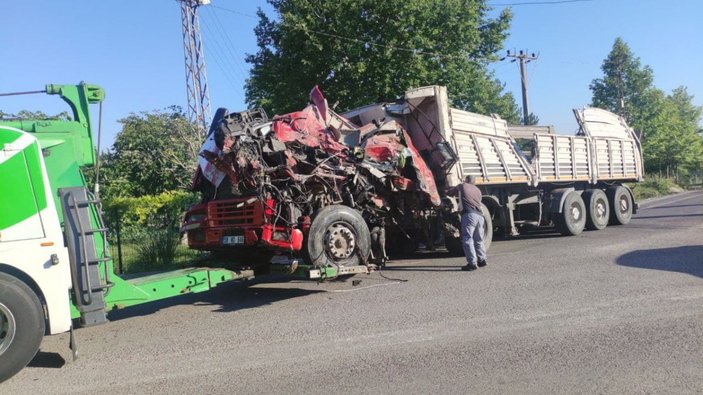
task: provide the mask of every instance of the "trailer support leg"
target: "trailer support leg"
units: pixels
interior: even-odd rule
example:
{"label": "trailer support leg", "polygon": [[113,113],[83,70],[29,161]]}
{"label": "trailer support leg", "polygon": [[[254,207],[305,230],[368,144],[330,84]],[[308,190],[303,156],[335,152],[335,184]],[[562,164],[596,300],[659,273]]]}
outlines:
{"label": "trailer support leg", "polygon": [[513,237],[519,235],[519,233],[515,225],[514,220],[514,214],[515,204],[512,202],[510,202],[505,205],[505,211],[507,215],[506,216],[508,219],[509,235]]}
{"label": "trailer support leg", "polygon": [[70,329],[69,346],[70,350],[71,349],[72,354],[72,358],[74,362],[77,360],[78,356],[78,352],[74,329],[73,325],[71,325]]}

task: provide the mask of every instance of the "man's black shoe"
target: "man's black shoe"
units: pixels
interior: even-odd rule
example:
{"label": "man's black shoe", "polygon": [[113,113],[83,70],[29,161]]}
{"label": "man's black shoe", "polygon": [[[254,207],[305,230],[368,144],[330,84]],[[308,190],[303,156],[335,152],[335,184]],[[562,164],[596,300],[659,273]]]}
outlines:
{"label": "man's black shoe", "polygon": [[478,267],[475,265],[471,264],[467,264],[460,269],[463,271],[472,271],[477,269]]}
{"label": "man's black shoe", "polygon": [[487,266],[487,261],[485,260],[479,260],[478,263],[478,267],[483,267]]}

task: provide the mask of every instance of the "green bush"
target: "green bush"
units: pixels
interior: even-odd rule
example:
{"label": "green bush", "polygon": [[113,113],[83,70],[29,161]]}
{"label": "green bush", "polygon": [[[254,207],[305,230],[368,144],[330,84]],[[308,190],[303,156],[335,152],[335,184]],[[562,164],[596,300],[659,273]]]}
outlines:
{"label": "green bush", "polygon": [[182,191],[168,191],[157,195],[146,195],[139,197],[115,198],[106,204],[106,211],[115,212],[119,213],[122,228],[126,229],[134,227],[177,227],[186,208],[197,201],[197,196],[193,193]]}
{"label": "green bush", "polygon": [[643,182],[635,184],[631,184],[630,186],[637,200],[646,199],[669,194],[681,188],[675,183],[673,179],[655,176],[647,176]]}
{"label": "green bush", "polygon": [[156,268],[160,268],[170,266],[174,263],[174,260],[179,241],[178,233],[170,229],[156,229],[146,232],[145,236],[136,246],[139,262],[151,263]]}
{"label": "green bush", "polygon": [[196,202],[197,198],[194,194],[182,191],[169,191],[156,195],[147,195],[139,197],[117,198],[105,203],[105,216],[107,224],[112,230],[109,241],[113,247],[113,258],[117,260],[116,250],[117,244],[116,232],[119,227],[122,255],[122,267],[125,272],[160,270],[177,266],[182,266],[198,254],[181,245],[178,231],[183,214],[188,206]]}

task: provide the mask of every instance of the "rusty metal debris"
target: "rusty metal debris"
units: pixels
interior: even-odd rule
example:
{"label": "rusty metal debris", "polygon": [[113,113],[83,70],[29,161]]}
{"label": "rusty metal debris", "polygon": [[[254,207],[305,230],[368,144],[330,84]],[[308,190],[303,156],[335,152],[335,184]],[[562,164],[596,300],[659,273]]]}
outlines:
{"label": "rusty metal debris", "polygon": [[[442,204],[432,172],[414,145],[405,129],[397,121],[381,119],[362,125],[356,125],[329,109],[321,92],[315,86],[310,95],[311,103],[303,110],[270,118],[260,109],[231,113],[224,108],[217,111],[206,143],[201,152],[200,166],[194,182],[194,189],[202,192],[204,205],[196,206],[189,215],[197,220],[205,217],[218,223],[231,225],[231,231],[242,238],[224,239],[235,247],[256,246],[278,252],[297,252],[304,250],[303,239],[307,242],[311,224],[322,208],[332,206],[344,206],[356,210],[364,224],[342,218],[323,233],[325,252],[332,262],[347,260],[360,249],[369,249],[368,254],[360,253],[362,260],[381,261],[386,260],[386,227],[401,227],[400,237],[390,242],[396,246],[416,243],[417,236],[407,224],[428,223],[432,212]],[[231,236],[225,231],[208,238],[203,235],[202,240],[191,240],[191,246],[207,249],[220,249],[222,237]],[[207,202],[219,201],[219,211],[207,211]],[[430,234],[421,235],[433,246]],[[361,225],[369,229],[356,229]]]}

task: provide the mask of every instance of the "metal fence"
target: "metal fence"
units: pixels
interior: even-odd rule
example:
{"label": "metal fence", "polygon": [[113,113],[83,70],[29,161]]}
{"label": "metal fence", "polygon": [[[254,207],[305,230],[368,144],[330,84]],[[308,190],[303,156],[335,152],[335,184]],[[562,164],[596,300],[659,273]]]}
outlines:
{"label": "metal fence", "polygon": [[165,270],[181,267],[191,266],[198,259],[202,257],[202,253],[189,249],[186,243],[181,239],[176,226],[126,225],[123,211],[116,209],[104,211],[103,217],[108,229],[108,240],[110,247],[110,253],[117,273],[128,273]]}

